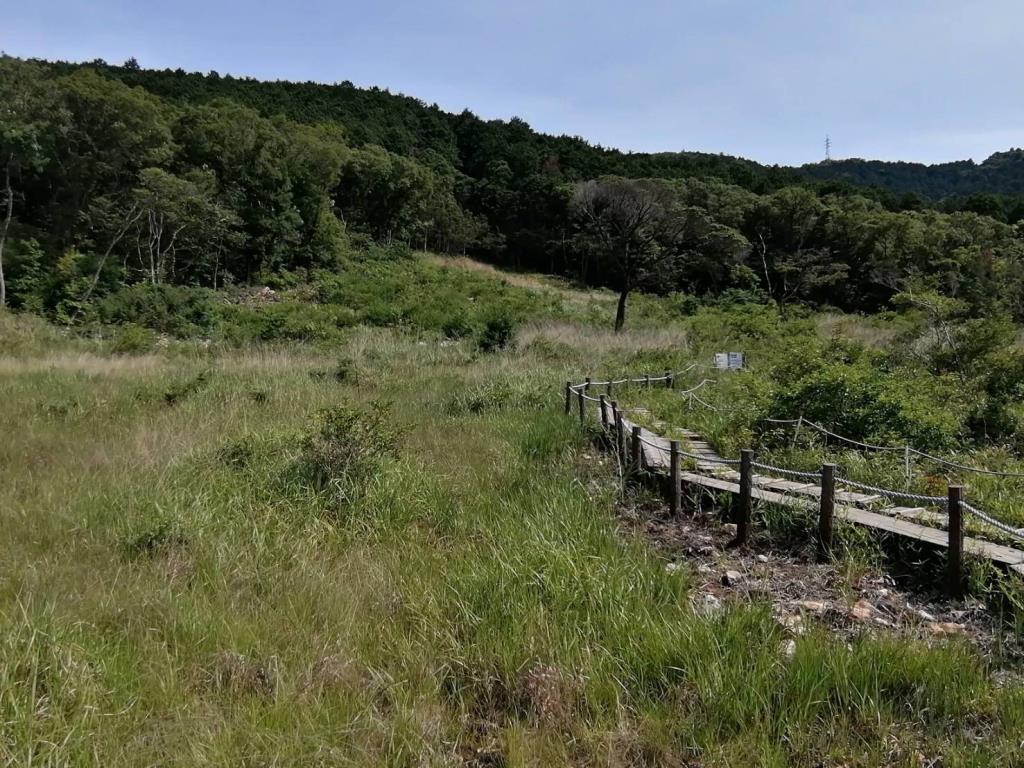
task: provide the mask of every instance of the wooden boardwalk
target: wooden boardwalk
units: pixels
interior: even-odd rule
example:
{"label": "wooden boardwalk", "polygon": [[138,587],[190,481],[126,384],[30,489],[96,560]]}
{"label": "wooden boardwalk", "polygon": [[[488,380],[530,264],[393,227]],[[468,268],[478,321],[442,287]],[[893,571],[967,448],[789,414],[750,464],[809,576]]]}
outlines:
{"label": "wooden boardwalk", "polygon": [[[948,515],[944,512],[926,507],[907,507],[888,504],[886,495],[835,487],[833,517],[851,523],[918,541],[941,548],[950,548],[951,537],[948,529]],[[692,431],[677,429],[680,450],[697,458],[687,458],[695,467],[695,471],[680,471],[678,481],[683,487],[690,486],[737,495],[741,493],[741,477],[734,464],[724,461],[706,440]],[[770,474],[752,473],[750,496],[753,500],[814,511],[820,508],[822,491],[820,483],[774,477]],[[669,439],[635,423],[620,413],[624,454],[638,456],[645,471],[670,477],[671,459]],[[997,563],[1024,576],[1024,550],[973,537],[962,536],[962,551]],[[609,407],[603,417],[599,406],[590,409],[591,417],[604,430],[616,431]],[[633,434],[640,438],[638,447],[633,445]],[[641,409],[630,409],[630,413],[646,413]],[[580,416],[584,416],[586,408],[581,405]]]}

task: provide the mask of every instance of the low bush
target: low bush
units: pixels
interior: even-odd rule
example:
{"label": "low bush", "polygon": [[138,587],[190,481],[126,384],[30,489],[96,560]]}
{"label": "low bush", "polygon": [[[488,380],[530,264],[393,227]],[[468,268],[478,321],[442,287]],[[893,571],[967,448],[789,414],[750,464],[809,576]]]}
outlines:
{"label": "low bush", "polygon": [[319,412],[313,425],[302,440],[299,464],[302,475],[317,490],[334,489],[342,499],[347,500],[358,484],[377,469],[383,460],[397,455],[402,432],[393,422],[389,406],[376,401],[365,410],[348,406],[339,406]]}
{"label": "low bush", "polygon": [[220,309],[223,320],[219,333],[230,343],[241,344],[263,341],[335,341],[341,339],[343,329],[354,325],[357,321],[355,312],[345,307],[329,306],[292,301],[283,301],[262,306],[229,305]]}
{"label": "low bush", "polygon": [[126,286],[103,298],[98,305],[98,316],[101,322],[123,324],[131,323],[178,337],[191,337],[207,333],[215,326],[217,319],[215,293],[207,289],[163,284],[154,286],[147,282]]}
{"label": "low bush", "polygon": [[112,352],[116,354],[130,354],[148,352],[155,346],[157,335],[151,330],[133,323],[129,323],[117,328],[110,347]]}
{"label": "low bush", "polygon": [[478,338],[478,345],[482,352],[493,352],[503,349],[508,346],[514,336],[515,328],[515,323],[509,315],[502,313],[496,313],[486,319]]}

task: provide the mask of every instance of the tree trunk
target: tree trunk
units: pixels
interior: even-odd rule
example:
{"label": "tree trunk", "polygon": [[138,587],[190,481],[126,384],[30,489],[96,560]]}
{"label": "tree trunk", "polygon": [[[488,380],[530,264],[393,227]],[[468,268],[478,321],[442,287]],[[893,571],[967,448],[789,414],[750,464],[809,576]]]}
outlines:
{"label": "tree trunk", "polygon": [[617,305],[617,308],[614,331],[616,332],[620,332],[624,325],[625,320],[626,304],[630,290],[628,287],[622,289],[620,293]]}
{"label": "tree trunk", "polygon": [[6,307],[6,283],[3,268],[3,253],[7,235],[13,214],[13,190],[10,181],[10,166],[11,162],[10,159],[5,164],[5,210],[3,226],[0,229],[0,307]]}

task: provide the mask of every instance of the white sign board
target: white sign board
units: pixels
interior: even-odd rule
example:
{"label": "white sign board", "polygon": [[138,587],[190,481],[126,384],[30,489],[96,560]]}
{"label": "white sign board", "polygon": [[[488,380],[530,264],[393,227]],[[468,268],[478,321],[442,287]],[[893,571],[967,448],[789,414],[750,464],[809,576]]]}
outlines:
{"label": "white sign board", "polygon": [[719,369],[742,369],[745,363],[744,354],[739,352],[721,352],[714,355],[714,368]]}

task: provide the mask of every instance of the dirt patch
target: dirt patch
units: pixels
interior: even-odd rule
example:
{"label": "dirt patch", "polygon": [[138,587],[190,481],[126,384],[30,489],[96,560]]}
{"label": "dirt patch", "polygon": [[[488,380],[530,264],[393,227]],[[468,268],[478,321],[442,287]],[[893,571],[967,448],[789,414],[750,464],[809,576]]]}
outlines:
{"label": "dirt patch", "polygon": [[812,624],[822,625],[840,637],[851,639],[865,632],[891,633],[932,642],[954,637],[964,637],[983,653],[1013,665],[1024,661],[1022,640],[1006,630],[981,600],[949,601],[939,593],[904,588],[889,572],[865,567],[852,572],[839,563],[816,563],[812,546],[783,547],[759,540],[756,531],[749,546],[733,549],[728,546],[735,534],[735,526],[725,522],[720,509],[692,510],[672,519],[666,506],[649,502],[645,504],[620,504],[620,524],[631,533],[644,536],[666,559],[666,570],[691,569],[695,581],[691,601],[698,612],[713,613],[736,601],[769,602],[777,619],[793,637],[805,633]]}

